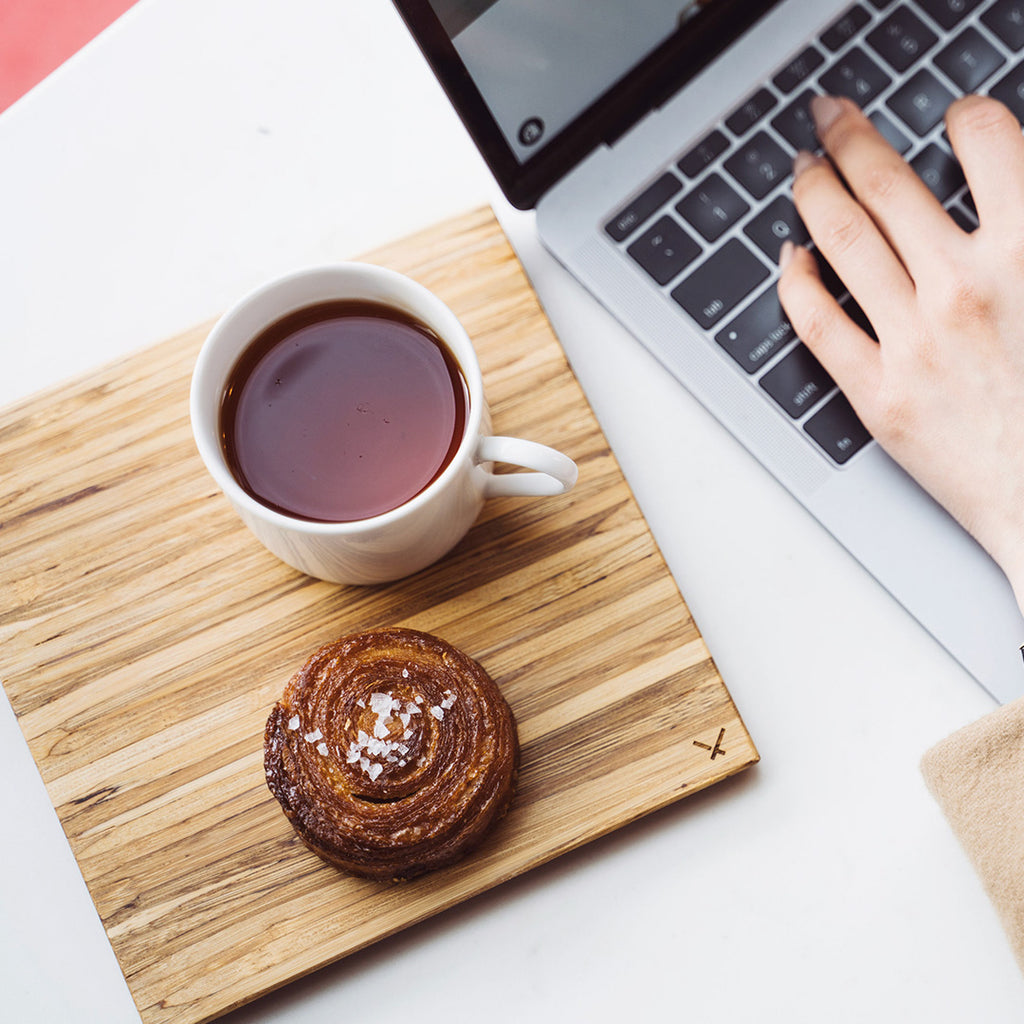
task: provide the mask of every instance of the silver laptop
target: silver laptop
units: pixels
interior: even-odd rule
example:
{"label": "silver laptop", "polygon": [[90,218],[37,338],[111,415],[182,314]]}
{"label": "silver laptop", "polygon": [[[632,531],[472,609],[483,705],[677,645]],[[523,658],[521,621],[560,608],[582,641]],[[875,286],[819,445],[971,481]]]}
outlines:
{"label": "silver laptop", "polygon": [[[791,163],[797,148],[819,149],[808,113],[808,98],[819,92],[855,98],[966,231],[977,226],[970,194],[943,133],[943,111],[958,93],[987,92],[1005,101],[1024,122],[1024,0],[725,0],[393,0],[511,203],[536,210],[539,236],[552,252],[1000,702],[1024,695],[1024,623],[1004,575],[978,546],[885,455],[784,317],[776,296],[777,256],[782,240],[810,241],[790,199]],[[826,282],[855,319],[871,328],[828,265],[820,260]]]}

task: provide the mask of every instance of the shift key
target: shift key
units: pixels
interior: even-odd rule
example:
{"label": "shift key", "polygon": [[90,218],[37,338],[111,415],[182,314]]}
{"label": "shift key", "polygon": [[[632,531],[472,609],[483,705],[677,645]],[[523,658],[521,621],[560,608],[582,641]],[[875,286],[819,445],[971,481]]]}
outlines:
{"label": "shift key", "polygon": [[723,247],[696,268],[671,293],[672,298],[705,330],[716,323],[771,274],[768,268],[741,242],[736,238],[728,240]]}
{"label": "shift key", "polygon": [[801,342],[778,363],[764,374],[759,383],[790,417],[797,419],[823,399],[834,386],[832,379],[807,347]]}

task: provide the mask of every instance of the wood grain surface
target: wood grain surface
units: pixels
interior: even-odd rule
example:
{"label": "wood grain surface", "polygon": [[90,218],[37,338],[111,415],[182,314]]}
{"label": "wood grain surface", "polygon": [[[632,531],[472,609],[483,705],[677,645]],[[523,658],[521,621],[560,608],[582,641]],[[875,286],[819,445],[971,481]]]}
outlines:
{"label": "wood grain surface", "polygon": [[[578,461],[581,480],[570,496],[493,500],[466,539],[443,562],[405,581],[373,588],[339,587],[303,577],[268,554],[237,520],[193,450],[187,412],[190,371],[209,324],[0,411],[0,590],[0,675],[144,1021],[205,1021],[755,763],[756,751],[515,256],[490,212],[482,209],[366,257],[409,274],[440,294],[462,318],[479,351],[496,430],[556,445]],[[524,761],[514,804],[481,849],[461,864],[410,883],[382,884],[344,876],[304,849],[265,786],[262,765],[263,723],[288,678],[316,647],[347,632],[392,623],[437,633],[481,662],[502,689],[518,718]]]}

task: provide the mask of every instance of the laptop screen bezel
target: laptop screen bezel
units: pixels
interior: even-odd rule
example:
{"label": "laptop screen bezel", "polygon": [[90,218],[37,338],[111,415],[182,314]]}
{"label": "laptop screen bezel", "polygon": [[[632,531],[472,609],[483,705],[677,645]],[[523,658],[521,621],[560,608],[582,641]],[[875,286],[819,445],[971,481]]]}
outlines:
{"label": "laptop screen bezel", "polygon": [[617,140],[650,111],[663,104],[780,0],[712,0],[698,16],[679,28],[638,65],[600,96],[526,162],[517,159],[432,7],[424,0],[392,0],[420,49],[509,202],[519,209],[532,209],[543,194],[597,147]]}

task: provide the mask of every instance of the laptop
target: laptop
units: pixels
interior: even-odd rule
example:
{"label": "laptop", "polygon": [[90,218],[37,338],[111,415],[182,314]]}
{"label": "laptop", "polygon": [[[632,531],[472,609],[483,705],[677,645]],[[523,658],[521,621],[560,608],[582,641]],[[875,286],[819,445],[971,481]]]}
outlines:
{"label": "laptop", "polygon": [[[970,194],[943,132],[943,112],[956,94],[984,91],[1005,101],[1024,122],[1024,0],[609,0],[393,0],[511,204],[534,211],[541,243],[729,430],[998,701],[1024,695],[1024,623],[1004,575],[975,542],[880,449],[828,375],[787,323],[776,296],[777,258],[782,241],[810,242],[791,201],[791,162],[797,148],[820,149],[808,113],[808,98],[819,92],[855,98],[966,231],[977,226]],[[821,260],[826,282],[856,320],[871,328],[833,271]]]}

